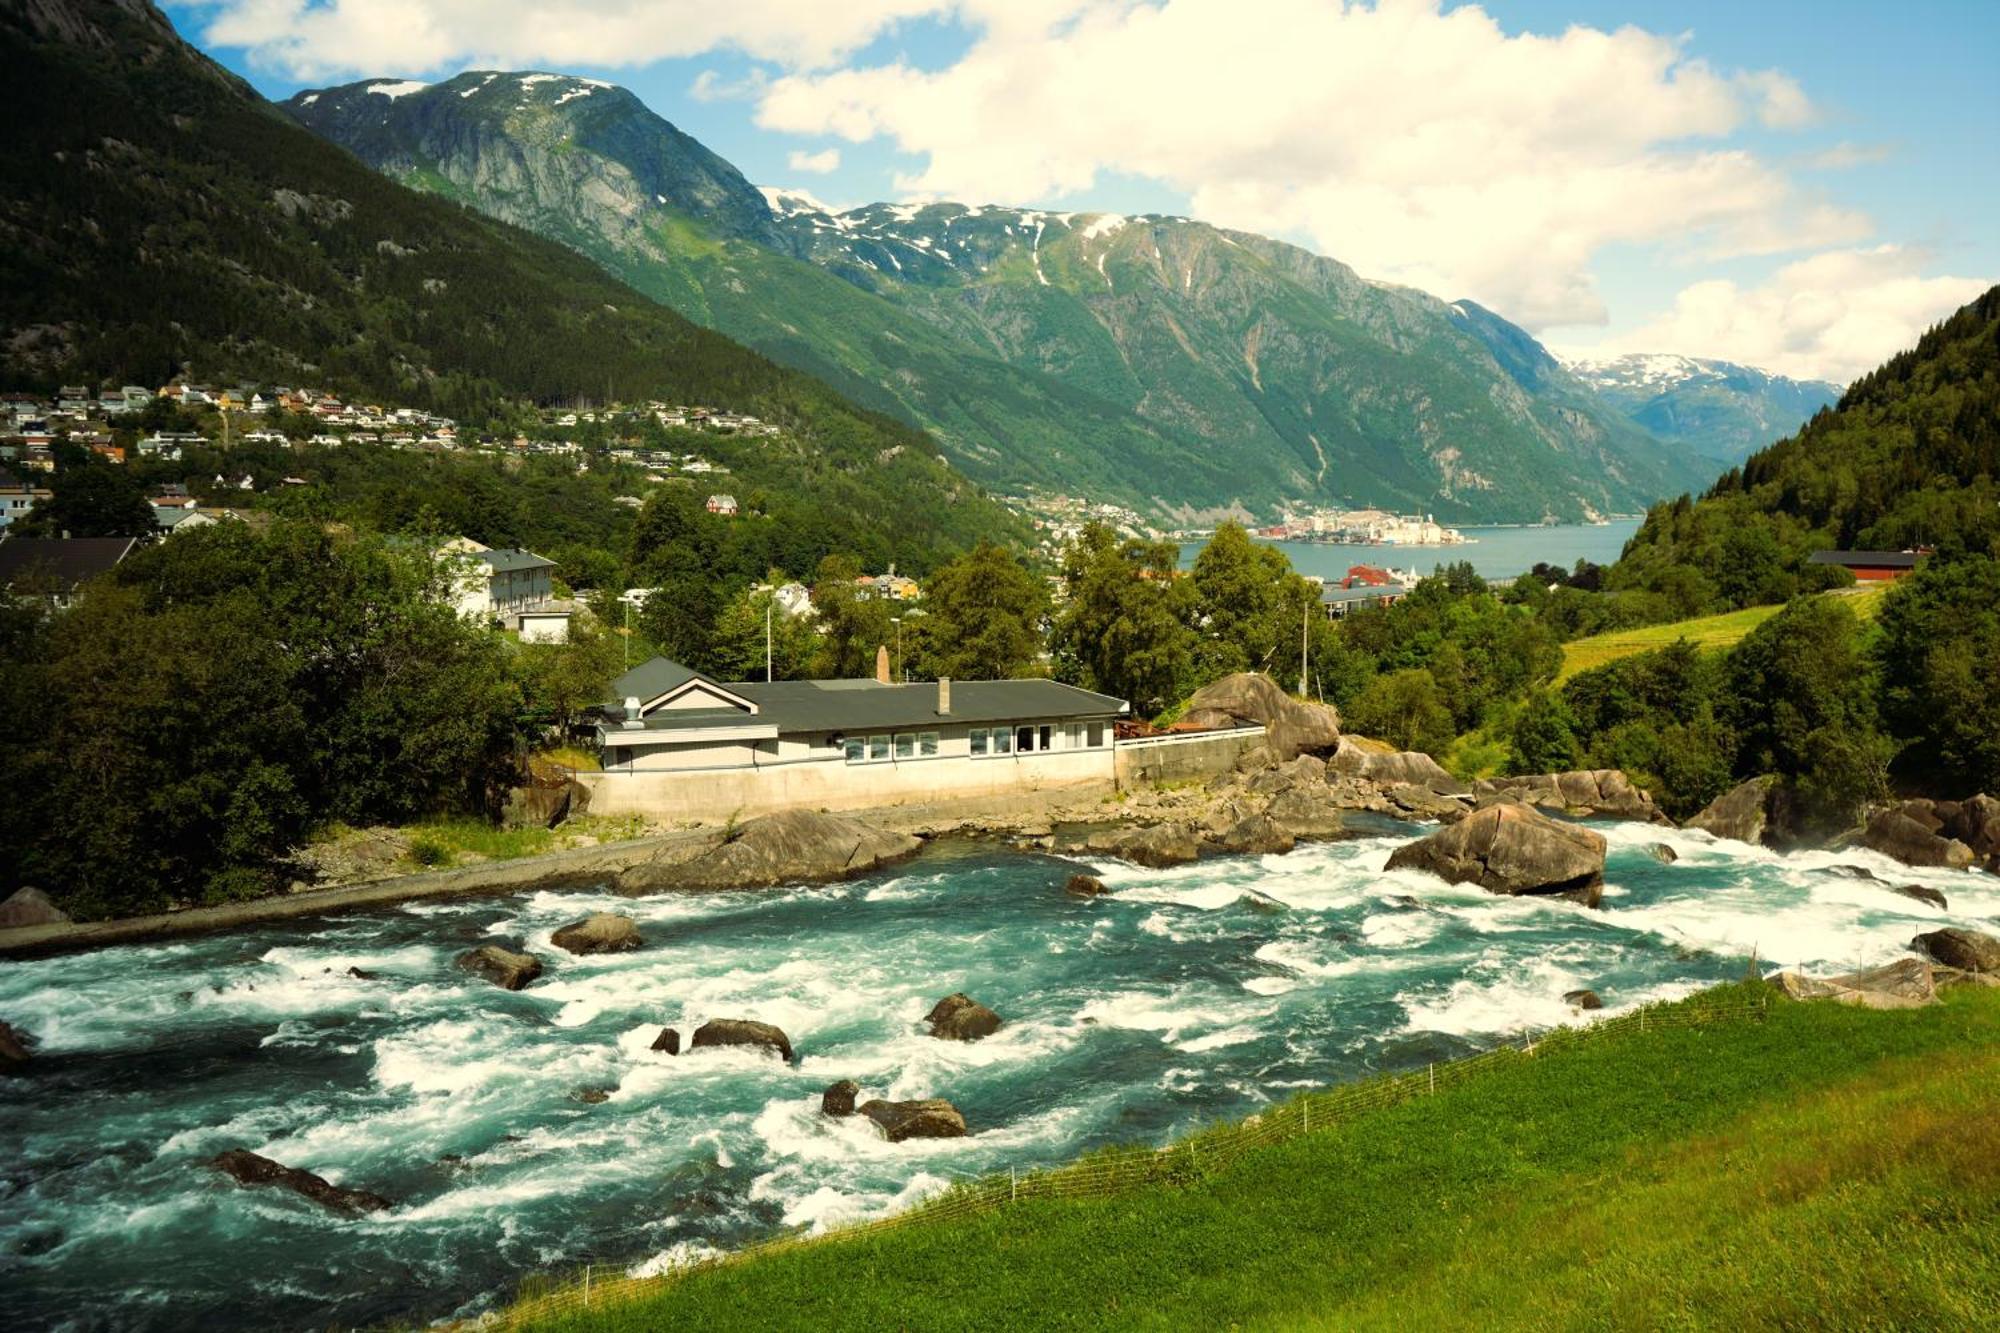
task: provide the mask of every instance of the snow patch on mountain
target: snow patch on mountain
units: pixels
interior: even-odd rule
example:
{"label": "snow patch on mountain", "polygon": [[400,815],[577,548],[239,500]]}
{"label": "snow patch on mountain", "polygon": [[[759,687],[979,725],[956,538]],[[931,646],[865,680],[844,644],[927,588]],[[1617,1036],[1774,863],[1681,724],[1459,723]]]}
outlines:
{"label": "snow patch on mountain", "polygon": [[428,82],[410,80],[370,82],[366,90],[369,94],[381,96],[392,100],[421,91],[431,86]]}

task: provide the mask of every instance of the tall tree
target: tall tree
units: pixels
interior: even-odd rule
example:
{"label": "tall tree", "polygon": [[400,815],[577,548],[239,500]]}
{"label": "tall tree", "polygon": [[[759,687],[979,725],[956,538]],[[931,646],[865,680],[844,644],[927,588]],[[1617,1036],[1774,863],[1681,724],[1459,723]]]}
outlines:
{"label": "tall tree", "polygon": [[1041,668],[1042,646],[1041,622],[1048,609],[1047,586],[1006,549],[982,541],[972,551],[940,567],[929,580],[923,605],[921,669],[924,675],[971,679],[1004,679],[1035,673]]}
{"label": "tall tree", "polygon": [[1189,628],[1193,599],[1184,579],[1177,579],[1178,551],[1172,544],[1120,539],[1107,525],[1091,524],[1065,554],[1063,569],[1064,603],[1056,615],[1052,637],[1058,679],[1129,700],[1140,715],[1156,714],[1188,693],[1194,676],[1195,635]]}

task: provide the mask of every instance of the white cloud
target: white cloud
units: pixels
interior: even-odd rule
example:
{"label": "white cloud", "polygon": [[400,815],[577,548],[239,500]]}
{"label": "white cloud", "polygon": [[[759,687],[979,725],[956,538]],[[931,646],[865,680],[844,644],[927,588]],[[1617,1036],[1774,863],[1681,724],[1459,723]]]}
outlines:
{"label": "white cloud", "polygon": [[1926,255],[1906,247],[1887,245],[1828,251],[1782,267],[1766,281],[1749,287],[1721,279],[1696,282],[1679,292],[1669,310],[1628,334],[1587,350],[1595,357],[1625,351],[1670,352],[1726,359],[1801,378],[1822,378],[1845,384],[1913,344],[1925,329],[1983,292],[1993,279],[1921,275]]}
{"label": "white cloud", "polygon": [[816,174],[827,174],[838,170],[841,162],[841,151],[836,148],[829,148],[818,152],[793,151],[788,154],[788,165],[792,170]]}
{"label": "white cloud", "polygon": [[1797,83],[1777,71],[1721,72],[1688,53],[1682,41],[1629,28],[1511,36],[1473,5],[1442,12],[1434,0],[1384,0],[1373,8],[1324,0],[1261,0],[1253,11],[1235,0],[1079,0],[1055,19],[988,27],[959,61],[934,71],[902,63],[798,73],[775,80],[759,106],[759,123],[776,130],[892,140],[924,163],[897,183],[913,195],[1019,202],[1045,201],[1089,189],[1105,173],[1135,176],[1185,191],[1196,216],[1251,230],[1297,235],[1368,274],[1484,301],[1532,327],[1604,320],[1590,265],[1601,249],[1620,244],[1655,245],[1684,258],[1787,252],[1857,242],[1870,231],[1866,218],[1806,196],[1777,167],[1725,142],[1741,129],[1807,124],[1814,110]]}
{"label": "white cloud", "polygon": [[1886,161],[1893,153],[1887,144],[1859,144],[1843,141],[1809,156],[1805,161],[1809,167],[1825,170],[1844,170]]}

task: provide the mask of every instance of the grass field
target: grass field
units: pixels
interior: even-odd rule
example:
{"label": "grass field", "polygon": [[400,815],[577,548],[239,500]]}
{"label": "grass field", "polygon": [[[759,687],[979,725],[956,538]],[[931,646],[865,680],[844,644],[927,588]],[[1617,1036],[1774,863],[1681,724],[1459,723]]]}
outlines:
{"label": "grass field", "polygon": [[[1565,644],[1563,664],[1557,678],[1558,684],[1579,673],[1634,654],[1664,648],[1684,638],[1705,649],[1729,648],[1743,639],[1751,630],[1782,608],[1774,605],[1587,637]],[[1861,619],[1872,619],[1886,592],[1886,586],[1845,590],[1827,595],[1841,597]]]}
{"label": "grass field", "polygon": [[[1485,1065],[1466,1081],[1240,1155],[1233,1163],[1096,1200],[1036,1199],[953,1220],[915,1223],[696,1270],[631,1299],[519,1325],[555,1329],[1366,1328],[1977,1327],[2000,1307],[2000,990],[1957,990],[1939,1007],[1890,1013],[1773,1001],[1766,1016],[1559,1044]],[[1730,989],[1686,1004],[1744,998]]]}

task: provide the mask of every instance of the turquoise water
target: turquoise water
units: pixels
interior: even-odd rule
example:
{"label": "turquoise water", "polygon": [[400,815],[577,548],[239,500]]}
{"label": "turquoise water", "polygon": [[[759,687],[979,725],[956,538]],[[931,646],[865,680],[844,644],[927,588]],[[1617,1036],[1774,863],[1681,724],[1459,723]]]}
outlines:
{"label": "turquoise water", "polygon": [[[1290,541],[1270,542],[1285,553],[1298,573],[1331,578],[1342,577],[1351,566],[1364,563],[1414,569],[1427,576],[1439,564],[1470,561],[1481,575],[1494,580],[1508,580],[1542,562],[1572,569],[1579,557],[1601,565],[1616,561],[1626,541],[1638,530],[1640,519],[1622,519],[1603,525],[1570,525],[1543,527],[1466,527],[1459,530],[1471,540],[1462,545],[1428,547],[1365,545],[1338,545]],[[1184,553],[1190,562],[1200,546],[1191,544]]]}
{"label": "turquoise water", "polygon": [[[1107,1142],[1157,1141],[1311,1086],[1448,1057],[1532,1028],[1573,1021],[1562,992],[1595,986],[1613,1012],[1743,975],[1746,955],[1830,971],[1891,956],[1918,930],[2000,917],[2000,879],[1899,868],[1870,853],[1777,855],[1695,834],[1614,823],[1603,907],[1500,897],[1381,867],[1392,848],[1421,830],[1383,824],[1357,840],[1158,871],[1103,863],[1111,897],[1074,901],[1060,891],[1076,863],[964,843],[938,845],[897,870],[839,886],[632,900],[574,891],[408,906],[167,944],[0,965],[0,1016],[41,1039],[31,1074],[0,1082],[0,1307],[10,1328],[253,1328],[434,1318],[489,1308],[529,1272],[596,1259],[658,1266],[795,1227],[820,1227],[897,1208],[956,1177],[1064,1160]],[[863,1121],[819,1118],[818,1092],[851,1077],[871,1096],[952,1098],[974,1131],[965,1140],[887,1144]],[[358,1219],[335,1217],[283,1191],[240,1189],[201,1164],[236,1146],[396,1199],[392,1211]],[[647,1049],[662,1023],[690,1030],[708,1016],[757,1017],[789,1032],[799,1064],[739,1049],[663,1056]],[[648,946],[628,956],[574,959],[551,948],[553,929],[600,907],[638,917]],[[468,980],[450,962],[465,947],[494,940],[523,942],[549,964],[542,981],[517,994]],[[919,1018],[938,997],[962,988],[1009,1021],[988,1041],[963,1046],[927,1038]],[[1946,914],[1827,868],[1841,863],[1945,890]],[[1680,862],[1661,866],[1644,849],[1659,840],[1680,850]],[[1241,902],[1251,889],[1288,905],[1273,915]]]}

